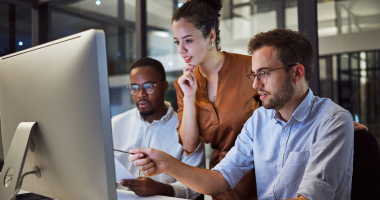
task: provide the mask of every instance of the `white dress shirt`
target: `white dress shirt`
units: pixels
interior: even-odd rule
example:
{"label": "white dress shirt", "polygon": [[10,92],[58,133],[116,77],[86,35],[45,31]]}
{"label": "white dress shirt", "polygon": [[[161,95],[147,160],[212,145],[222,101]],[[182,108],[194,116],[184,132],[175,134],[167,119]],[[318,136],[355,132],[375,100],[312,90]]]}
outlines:
{"label": "white dress shirt", "polygon": [[[176,130],[178,123],[178,118],[177,114],[173,109],[169,102],[165,102],[165,104],[168,108],[167,113],[159,120],[155,120],[151,123],[143,119],[140,114],[139,110],[135,108],[112,118],[113,140],[114,148],[120,150],[128,152],[130,149],[143,148],[154,148],[165,152],[187,164],[193,166],[203,168],[205,167],[204,154],[204,143],[201,141],[196,150],[191,155],[187,156],[185,154],[183,148],[178,142],[178,134]],[[150,177],[152,179],[166,184],[170,184],[173,188],[175,197],[193,199],[197,198],[200,194],[193,191],[172,177],[166,174],[159,174],[161,175]],[[114,154],[117,159],[136,177],[140,176],[139,169],[133,163],[128,161],[128,154],[115,151]]]}

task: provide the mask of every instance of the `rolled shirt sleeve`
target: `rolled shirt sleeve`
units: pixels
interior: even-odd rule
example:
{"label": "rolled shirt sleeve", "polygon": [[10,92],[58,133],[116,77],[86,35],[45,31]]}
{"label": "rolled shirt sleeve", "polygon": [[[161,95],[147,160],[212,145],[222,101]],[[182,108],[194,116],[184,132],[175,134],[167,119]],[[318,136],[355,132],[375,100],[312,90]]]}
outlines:
{"label": "rolled shirt sleeve", "polygon": [[254,167],[254,163],[253,159],[254,159],[253,151],[252,146],[253,148],[253,139],[250,130],[253,130],[252,124],[249,119],[245,124],[235,143],[235,146],[231,149],[220,163],[215,166],[212,170],[220,172],[228,182],[231,189],[233,189],[244,175],[248,172]]}
{"label": "rolled shirt sleeve", "polygon": [[[297,192],[297,195],[302,195],[310,200],[333,199],[337,196],[339,196],[342,189],[347,187],[351,188],[351,180],[353,168],[353,148],[354,130],[352,120],[352,118],[348,112],[336,112],[326,121],[321,130],[321,135],[312,146],[310,153],[310,157],[301,183]],[[351,199],[348,193],[342,193],[339,199]]]}

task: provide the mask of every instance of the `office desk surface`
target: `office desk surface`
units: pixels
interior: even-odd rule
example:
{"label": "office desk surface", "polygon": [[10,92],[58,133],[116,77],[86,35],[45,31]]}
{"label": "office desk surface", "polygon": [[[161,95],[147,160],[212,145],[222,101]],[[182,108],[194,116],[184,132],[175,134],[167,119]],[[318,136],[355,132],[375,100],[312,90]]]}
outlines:
{"label": "office desk surface", "polygon": [[[178,198],[169,197],[163,196],[159,196],[141,197],[137,196],[134,192],[130,191],[123,190],[117,189],[117,196],[118,200],[154,200],[169,200],[180,199]],[[19,194],[24,194],[29,193],[28,191],[20,190]]]}
{"label": "office desk surface", "polygon": [[169,197],[163,196],[159,196],[141,197],[137,196],[134,192],[130,191],[120,190],[118,188],[117,193],[118,200],[154,200],[169,200],[180,199],[178,198]]}

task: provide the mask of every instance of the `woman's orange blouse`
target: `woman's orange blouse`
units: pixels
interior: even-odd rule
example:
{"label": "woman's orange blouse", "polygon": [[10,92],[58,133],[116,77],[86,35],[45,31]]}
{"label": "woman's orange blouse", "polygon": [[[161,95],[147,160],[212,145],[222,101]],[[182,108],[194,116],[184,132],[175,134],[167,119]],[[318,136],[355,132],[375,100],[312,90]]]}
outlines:
{"label": "woman's orange blouse", "polygon": [[[210,163],[210,168],[212,168],[223,159],[227,152],[233,147],[238,136],[242,129],[245,122],[251,117],[254,110],[259,107],[259,102],[255,101],[254,97],[258,95],[257,90],[253,89],[246,75],[251,72],[251,56],[223,52],[225,57],[223,65],[218,74],[218,80],[216,98],[213,107],[208,98],[207,85],[207,81],[201,74],[198,66],[194,69],[194,74],[197,81],[197,88],[195,102],[196,115],[199,129],[199,134],[206,143],[209,143],[214,150],[211,156]],[[254,171],[247,174],[248,177],[244,177],[240,182],[245,182],[244,185],[239,183],[235,189],[238,194],[225,194],[226,196],[220,198],[214,197],[214,199],[252,199],[253,194],[248,190],[252,191],[252,185],[256,196]],[[184,95],[178,83],[177,79],[174,84],[177,94],[179,123],[177,129],[179,133],[183,115],[183,99]],[[179,144],[183,144],[179,135]],[[192,152],[186,152],[187,156]]]}

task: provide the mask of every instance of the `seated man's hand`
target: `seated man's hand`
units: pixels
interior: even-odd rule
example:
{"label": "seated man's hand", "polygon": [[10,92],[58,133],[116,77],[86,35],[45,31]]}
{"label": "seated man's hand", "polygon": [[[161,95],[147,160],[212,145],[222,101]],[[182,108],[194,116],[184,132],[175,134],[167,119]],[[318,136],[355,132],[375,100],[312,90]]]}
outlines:
{"label": "seated man's hand", "polygon": [[354,131],[365,130],[369,131],[368,130],[368,128],[366,126],[359,123],[355,121],[354,122]]}
{"label": "seated man's hand", "polygon": [[147,177],[140,177],[136,180],[131,180],[125,179],[121,180],[120,184],[130,189],[137,195],[143,197],[157,195],[174,196],[174,190],[172,186],[170,185],[159,182]]}
{"label": "seated man's hand", "polygon": [[131,153],[129,157],[129,161],[134,162],[134,165],[139,167],[142,173],[146,176],[154,176],[158,175],[162,173],[166,173],[169,169],[170,163],[172,163],[173,158],[175,161],[176,159],[162,151],[150,148],[137,148],[139,149],[135,149],[128,151]]}
{"label": "seated man's hand", "polygon": [[288,199],[284,199],[287,200],[309,200],[307,198],[302,195],[301,195],[296,198]]}

